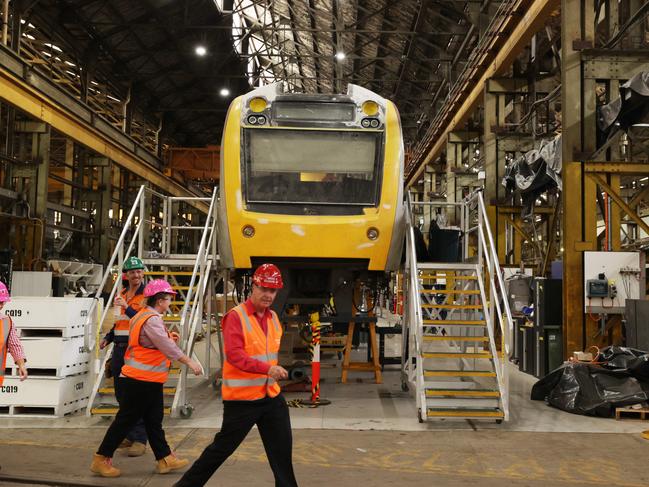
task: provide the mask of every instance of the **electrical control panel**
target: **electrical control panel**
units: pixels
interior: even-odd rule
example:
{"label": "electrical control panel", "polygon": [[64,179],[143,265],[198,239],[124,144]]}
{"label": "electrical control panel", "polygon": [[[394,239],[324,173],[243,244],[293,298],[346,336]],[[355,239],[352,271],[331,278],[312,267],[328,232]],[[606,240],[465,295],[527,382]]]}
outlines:
{"label": "electrical control panel", "polygon": [[587,293],[587,298],[602,298],[610,296],[610,286],[608,280],[604,279],[592,279],[587,281],[586,285]]}
{"label": "electrical control panel", "polygon": [[592,315],[601,314],[619,314],[624,313],[626,299],[638,299],[645,294],[645,259],[643,254],[639,252],[584,252],[584,312]]}

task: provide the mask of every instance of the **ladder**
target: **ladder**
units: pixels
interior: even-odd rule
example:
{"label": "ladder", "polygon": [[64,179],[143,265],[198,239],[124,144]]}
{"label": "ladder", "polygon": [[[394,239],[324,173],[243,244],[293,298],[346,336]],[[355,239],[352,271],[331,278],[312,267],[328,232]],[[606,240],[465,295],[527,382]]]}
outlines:
{"label": "ladder", "polygon": [[[87,337],[86,342],[88,348],[95,351],[94,369],[95,379],[86,415],[108,417],[116,414],[118,409],[113,379],[106,379],[103,372],[112,353],[112,343],[102,352],[97,345],[110,326],[110,315],[113,311],[112,304],[115,295],[119,292],[122,263],[132,255],[139,256],[145,265],[145,280],[156,279],[166,279],[178,293],[172,302],[169,312],[162,317],[168,329],[180,334],[179,346],[185,354],[202,363],[204,371],[203,378],[208,380],[211,375],[212,351],[217,352],[221,358],[220,334],[216,333],[219,351],[212,345],[212,335],[218,324],[218,310],[212,309],[216,286],[221,277],[218,273],[218,257],[216,244],[218,195],[215,188],[211,198],[193,197],[189,198],[165,196],[143,186],[139,191],[107,268],[100,289],[104,287],[117,269],[117,277],[111,289],[108,306],[104,309],[93,337]],[[187,399],[189,381],[187,368],[178,364],[172,364],[168,380],[163,389],[165,397],[165,414],[174,417],[190,417],[194,409]],[[203,225],[193,225],[186,217],[189,207],[199,203],[209,208]],[[195,351],[195,344],[201,339],[205,346]],[[197,234],[200,238],[197,244]]]}
{"label": "ladder", "polygon": [[[404,334],[402,360],[402,388],[415,391],[419,422],[439,419],[494,420],[499,423],[509,419],[509,381],[507,361],[511,333],[513,326],[501,272],[481,192],[476,192],[459,203],[408,202],[406,209],[408,226],[406,236]],[[417,261],[412,208],[418,205],[455,206],[460,215],[460,223],[464,239],[461,252],[462,262],[442,263]],[[477,236],[475,249],[469,246],[468,238],[472,233]]]}

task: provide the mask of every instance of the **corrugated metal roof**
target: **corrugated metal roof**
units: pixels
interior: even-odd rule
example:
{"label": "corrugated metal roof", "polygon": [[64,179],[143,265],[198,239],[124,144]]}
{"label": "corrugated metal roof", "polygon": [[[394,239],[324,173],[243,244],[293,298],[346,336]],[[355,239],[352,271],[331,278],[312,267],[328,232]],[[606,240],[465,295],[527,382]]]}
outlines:
{"label": "corrugated metal roof", "polygon": [[[471,28],[471,18],[478,19],[481,2],[474,0],[234,0],[229,7],[227,0],[41,0],[27,17],[38,23],[82,65],[102,76],[126,98],[130,88],[132,100],[144,112],[163,119],[162,135],[182,145],[219,143],[221,127],[230,98],[262,83],[282,81],[288,90],[327,93],[345,91],[348,83],[363,85],[396,102],[400,110],[407,144],[413,142],[444,99],[450,78],[458,73],[477,36]],[[207,56],[199,57],[193,51],[198,43],[207,47]],[[232,95],[225,98],[218,93],[226,87]],[[336,53],[344,53],[345,59],[337,60]],[[469,31],[472,38],[465,42]]]}

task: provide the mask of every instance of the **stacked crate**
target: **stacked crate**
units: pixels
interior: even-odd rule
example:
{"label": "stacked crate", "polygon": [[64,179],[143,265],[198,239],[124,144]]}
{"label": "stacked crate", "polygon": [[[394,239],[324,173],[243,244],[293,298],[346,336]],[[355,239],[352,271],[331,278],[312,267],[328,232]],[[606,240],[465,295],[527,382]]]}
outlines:
{"label": "stacked crate", "polygon": [[90,331],[96,330],[97,318],[97,308],[93,308],[94,298],[14,297],[5,307],[3,312],[10,316],[19,333],[27,358],[28,380],[21,382],[18,369],[9,353],[7,359],[5,380],[0,392],[0,414],[61,417],[86,407],[92,386],[90,370],[92,354],[84,347],[84,335],[88,327]]}

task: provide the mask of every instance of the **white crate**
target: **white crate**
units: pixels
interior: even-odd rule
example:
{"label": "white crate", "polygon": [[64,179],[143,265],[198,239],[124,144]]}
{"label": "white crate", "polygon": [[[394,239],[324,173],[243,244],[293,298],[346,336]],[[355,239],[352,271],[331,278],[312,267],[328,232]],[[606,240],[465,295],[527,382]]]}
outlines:
{"label": "white crate", "polygon": [[[68,339],[60,338],[45,338],[25,337],[21,339],[27,360],[26,366],[30,377],[43,376],[51,376],[64,377],[89,371],[89,363],[92,355],[84,349],[84,337],[77,337]],[[17,376],[18,372],[12,357],[8,353],[7,358],[7,367],[13,369],[13,374]]]}
{"label": "white crate", "polygon": [[92,387],[89,373],[62,378],[29,378],[22,382],[15,376],[5,377],[4,382],[0,389],[0,411],[5,414],[17,416],[23,415],[38,416],[62,416],[86,407]]}
{"label": "white crate", "polygon": [[51,297],[47,298],[21,297],[16,297],[4,307],[3,312],[12,318],[15,325],[21,332],[21,337],[38,336],[42,330],[44,336],[57,336],[66,338],[83,336],[86,323],[97,321],[95,316],[89,316],[93,304],[94,298],[61,298]]}

